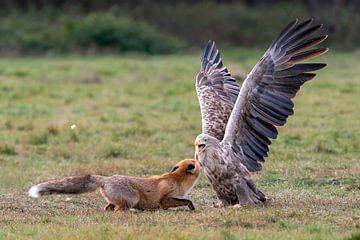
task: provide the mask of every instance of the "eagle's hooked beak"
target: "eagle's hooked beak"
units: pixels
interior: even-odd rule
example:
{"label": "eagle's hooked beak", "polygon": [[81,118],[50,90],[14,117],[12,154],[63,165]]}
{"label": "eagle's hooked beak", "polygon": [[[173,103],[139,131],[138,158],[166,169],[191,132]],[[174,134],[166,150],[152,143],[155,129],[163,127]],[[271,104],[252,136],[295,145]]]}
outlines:
{"label": "eagle's hooked beak", "polygon": [[200,139],[196,139],[196,142],[195,140],[194,146],[196,150],[195,152],[196,152],[195,156],[196,158],[198,154],[199,156],[203,151],[203,150],[206,146],[205,142]]}

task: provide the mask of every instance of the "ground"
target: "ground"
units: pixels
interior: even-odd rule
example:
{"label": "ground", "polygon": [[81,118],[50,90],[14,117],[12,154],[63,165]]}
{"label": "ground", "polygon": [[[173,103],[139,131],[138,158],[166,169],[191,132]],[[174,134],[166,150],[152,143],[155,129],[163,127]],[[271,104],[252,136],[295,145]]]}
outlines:
{"label": "ground", "polygon": [[[31,199],[25,194],[31,186],[39,182],[70,175],[89,173],[108,175],[118,174],[141,175],[159,174],[169,170],[180,159],[193,157],[194,152],[193,141],[201,130],[200,113],[194,88],[193,78],[199,66],[200,51],[193,54],[154,57],[138,55],[83,57],[0,58],[0,239],[241,239],[360,239],[360,70],[359,53],[340,53],[333,50],[317,61],[328,63],[328,67],[318,72],[318,77],[304,86],[295,99],[295,115],[290,117],[286,126],[279,129],[279,138],[272,143],[263,171],[254,175],[259,188],[273,199],[268,205],[254,208],[211,208],[215,196],[204,175],[190,196],[198,210],[191,212],[187,208],[124,213],[111,213],[101,211],[106,202],[96,193],[73,196],[50,196],[38,199]],[[240,76],[246,74],[261,56],[264,50],[232,49],[223,52],[223,58],[231,71]]]}

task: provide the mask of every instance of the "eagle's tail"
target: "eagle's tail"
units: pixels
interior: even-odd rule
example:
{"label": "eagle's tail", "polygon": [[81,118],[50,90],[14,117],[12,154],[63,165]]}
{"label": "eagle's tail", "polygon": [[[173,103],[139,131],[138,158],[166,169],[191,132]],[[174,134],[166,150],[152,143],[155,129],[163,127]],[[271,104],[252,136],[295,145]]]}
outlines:
{"label": "eagle's tail", "polygon": [[269,198],[266,198],[265,194],[260,191],[256,186],[252,179],[249,177],[241,177],[238,182],[236,186],[236,190],[238,197],[239,204],[244,205],[248,205],[253,206],[257,204],[266,202]]}

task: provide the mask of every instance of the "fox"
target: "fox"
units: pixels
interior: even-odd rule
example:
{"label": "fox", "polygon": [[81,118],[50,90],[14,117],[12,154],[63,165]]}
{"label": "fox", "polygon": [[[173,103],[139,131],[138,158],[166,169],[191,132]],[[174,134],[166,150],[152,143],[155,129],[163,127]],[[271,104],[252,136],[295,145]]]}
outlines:
{"label": "fox", "polygon": [[31,197],[36,198],[44,195],[57,194],[78,194],[96,191],[98,189],[108,204],[104,208],[105,211],[126,211],[130,209],[147,210],[160,208],[165,209],[186,206],[192,211],[196,210],[191,200],[188,199],[188,195],[192,190],[198,181],[200,174],[200,163],[196,160],[190,159],[186,159],[179,162],[173,167],[171,171],[160,175],[145,177],[140,177],[120,175],[107,176],[95,175],[72,176],[61,179],[40,183],[31,187],[27,194]]}

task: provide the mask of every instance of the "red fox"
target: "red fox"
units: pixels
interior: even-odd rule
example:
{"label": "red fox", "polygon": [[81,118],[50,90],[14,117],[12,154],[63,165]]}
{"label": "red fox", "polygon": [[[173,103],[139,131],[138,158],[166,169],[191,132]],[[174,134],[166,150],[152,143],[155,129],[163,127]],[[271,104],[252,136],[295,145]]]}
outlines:
{"label": "red fox", "polygon": [[29,196],[37,198],[43,195],[56,194],[77,194],[95,191],[100,187],[100,192],[107,202],[104,210],[111,211],[125,211],[133,208],[141,210],[161,208],[165,209],[173,207],[188,206],[190,210],[196,210],[191,200],[187,199],[188,195],[196,184],[200,174],[200,166],[197,160],[186,159],[177,163],[169,173],[165,173],[159,176],[139,177],[116,175],[110,177],[95,175],[75,176],[67,177],[62,179],[45,182],[31,187],[28,193]]}

